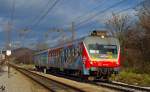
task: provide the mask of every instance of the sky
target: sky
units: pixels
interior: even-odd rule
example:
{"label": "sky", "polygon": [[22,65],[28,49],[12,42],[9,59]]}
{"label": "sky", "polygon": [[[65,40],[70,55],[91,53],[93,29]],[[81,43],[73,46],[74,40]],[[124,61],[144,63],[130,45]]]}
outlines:
{"label": "sky", "polygon": [[[62,39],[63,33],[61,32],[52,31],[48,31],[48,30],[57,29],[63,29],[65,33],[65,38],[68,39],[72,36],[70,31],[72,22],[74,23],[74,27],[76,34],[76,38],[79,38],[88,35],[92,30],[97,29],[106,29],[105,26],[105,22],[112,17],[112,12],[115,13],[120,12],[117,14],[127,14],[131,16],[135,16],[136,11],[133,8],[138,4],[144,0],[0,0],[0,48],[4,48],[6,41],[6,31],[8,28],[8,22],[11,23],[11,37],[10,35],[12,47],[26,46],[29,47],[34,48],[35,43],[41,42],[45,42],[49,44],[49,46],[56,44]],[[26,34],[23,38],[21,34],[20,34],[24,29],[28,29],[28,30],[22,32],[26,32]],[[44,34],[48,34],[47,38]],[[128,9],[125,11],[123,10]]]}

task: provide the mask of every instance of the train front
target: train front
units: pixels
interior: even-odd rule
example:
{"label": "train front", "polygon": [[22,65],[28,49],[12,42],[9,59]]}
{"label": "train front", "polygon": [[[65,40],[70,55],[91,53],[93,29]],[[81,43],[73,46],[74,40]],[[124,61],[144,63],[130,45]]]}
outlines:
{"label": "train front", "polygon": [[87,37],[84,41],[84,47],[85,47],[83,51],[83,61],[85,66],[85,70],[88,70],[89,74],[90,75],[99,77],[108,78],[113,73],[118,73],[120,64],[120,48],[119,41],[115,38],[111,37],[107,37],[101,36],[102,37],[96,36],[91,36]]}

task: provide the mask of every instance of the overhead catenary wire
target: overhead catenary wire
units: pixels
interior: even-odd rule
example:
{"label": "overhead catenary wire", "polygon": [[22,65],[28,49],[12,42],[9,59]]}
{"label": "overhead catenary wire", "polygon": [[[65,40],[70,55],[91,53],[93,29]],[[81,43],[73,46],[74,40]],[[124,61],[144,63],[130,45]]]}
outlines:
{"label": "overhead catenary wire", "polygon": [[115,12],[115,14],[118,14],[124,12],[128,10],[133,9],[139,6],[145,2],[143,1],[142,1],[137,4],[131,7],[125,8],[119,11]]}
{"label": "overhead catenary wire", "polygon": [[51,10],[52,12],[52,10],[57,4],[60,0],[56,0],[52,5],[52,6],[47,9],[43,14],[43,15],[39,17],[39,18],[35,23],[34,25],[33,23],[33,27],[32,25],[31,29],[38,25],[49,13]]}
{"label": "overhead catenary wire", "polygon": [[95,11],[93,10],[96,10],[101,7],[104,2],[105,1],[107,0],[102,0],[97,2],[100,3],[95,7],[89,11],[88,11],[82,15],[79,16],[74,19],[74,21],[79,19],[83,17],[84,15],[84,17],[90,13]]}
{"label": "overhead catenary wire", "polygon": [[11,24],[13,24],[14,19],[15,7],[16,0],[12,0],[12,6],[11,10],[10,19]]}
{"label": "overhead catenary wire", "polygon": [[[86,24],[83,24],[91,20],[99,15],[100,15],[113,8],[116,7],[125,2],[125,0],[120,0],[120,1],[112,5],[111,6],[104,9],[100,11],[89,17],[89,18],[82,21],[75,25],[76,26],[75,30],[76,29],[77,32],[78,30],[79,29],[84,25]],[[80,17],[82,17],[81,15]],[[98,7],[97,6],[97,8],[98,8]],[[89,13],[90,13],[90,12],[89,11]],[[68,29],[68,28],[67,27],[67,29]]]}
{"label": "overhead catenary wire", "polygon": [[102,14],[107,11],[125,2],[125,0],[122,0],[114,4],[109,7],[104,9],[105,10],[100,11],[89,17],[89,18],[82,21],[77,24],[76,26],[79,26],[76,28],[78,28],[85,23],[91,20],[101,14]]}
{"label": "overhead catenary wire", "polygon": [[107,0],[102,0],[98,1],[99,4],[95,7],[85,13],[74,18],[72,22],[71,20],[71,23],[69,20],[68,25],[64,25],[68,27],[69,26],[70,27],[72,23],[73,22],[75,22],[79,20],[83,17],[88,16],[86,15],[90,15],[90,13],[95,11],[96,10],[101,7],[104,2],[105,1]]}
{"label": "overhead catenary wire", "polygon": [[[117,14],[127,11],[127,10],[135,8],[141,5],[144,1],[142,1],[140,2],[134,6],[132,7],[126,8],[116,12],[114,13]],[[83,23],[79,25],[78,23],[79,26],[75,29],[79,29],[84,25],[86,25],[82,22]],[[89,21],[90,19],[86,21],[85,22],[85,23]],[[91,19],[93,19],[92,17]]]}
{"label": "overhead catenary wire", "polygon": [[19,32],[19,36],[22,37],[26,35],[27,37],[27,34],[30,30],[31,32],[31,29],[34,24],[45,12],[44,10],[48,9],[46,8],[50,6],[51,2],[51,0],[47,0],[49,1],[45,3],[47,4],[43,5],[45,6],[41,8],[43,8],[40,12],[39,10],[40,15],[35,16],[32,20],[33,21],[30,21],[29,25],[27,25],[29,24],[25,25],[25,27],[18,30],[17,31]]}
{"label": "overhead catenary wire", "polygon": [[[36,15],[32,20],[31,22],[30,20],[30,25],[27,24],[25,27],[25,29],[27,29],[33,25],[34,23],[35,21],[36,23],[37,18],[38,20],[41,15]],[[44,8],[38,12],[40,13],[38,14],[43,14],[45,12],[43,11],[47,9],[47,6],[48,8],[51,2],[51,0],[47,0],[49,1],[45,3],[47,4],[43,5],[45,6],[40,8]],[[31,8],[31,7],[30,6],[30,8]]]}

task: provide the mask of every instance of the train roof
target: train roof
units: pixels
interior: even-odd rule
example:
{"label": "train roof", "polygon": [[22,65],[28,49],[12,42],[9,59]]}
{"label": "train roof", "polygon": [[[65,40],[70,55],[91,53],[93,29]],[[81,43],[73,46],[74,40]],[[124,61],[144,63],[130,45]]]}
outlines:
{"label": "train roof", "polygon": [[[89,35],[84,37],[71,41],[68,41],[63,44],[62,43],[60,47],[60,44],[52,47],[48,49],[52,49],[61,48],[65,46],[72,45],[70,44],[75,44],[80,42],[85,41],[89,39],[94,38],[99,38],[112,41],[115,39],[117,39],[117,38],[110,36],[105,37],[107,38],[102,38],[98,36],[93,36]],[[100,39],[97,39],[98,40]],[[96,39],[95,39],[95,40],[96,40]]]}
{"label": "train roof", "polygon": [[[88,36],[83,37],[72,41],[68,41],[63,44],[61,44],[51,47],[48,49],[41,51],[38,52],[34,55],[40,54],[46,52],[51,49],[51,50],[59,48],[61,48],[65,47],[69,45],[76,44],[83,41],[88,42],[88,41],[91,42],[94,40],[90,41],[92,40],[90,40],[91,38],[95,40],[99,40],[100,39],[96,39],[94,38],[99,38],[106,40],[110,40],[111,42],[115,39],[117,38],[110,36],[108,38],[108,36],[105,38],[101,38],[102,37],[88,35]],[[119,42],[118,43],[119,45]]]}

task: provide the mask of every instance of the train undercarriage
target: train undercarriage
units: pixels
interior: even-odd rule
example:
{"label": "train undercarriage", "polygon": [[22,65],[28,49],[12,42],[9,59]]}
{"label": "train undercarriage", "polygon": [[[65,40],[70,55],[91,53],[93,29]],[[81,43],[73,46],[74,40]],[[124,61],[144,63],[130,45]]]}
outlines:
{"label": "train undercarriage", "polygon": [[110,78],[112,74],[118,74],[119,69],[109,68],[98,68],[92,69],[94,68],[89,69],[89,75],[84,75],[82,70],[78,70],[68,69],[64,69],[51,67],[47,68],[43,66],[41,66],[43,67],[35,66],[37,70],[42,72],[49,73],[51,72],[56,73],[68,75],[72,76],[76,76],[81,78],[93,81],[96,80],[102,80],[109,81],[109,77]]}

